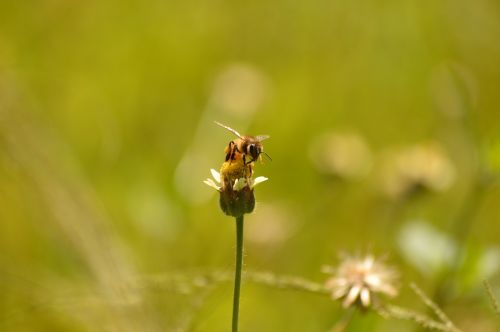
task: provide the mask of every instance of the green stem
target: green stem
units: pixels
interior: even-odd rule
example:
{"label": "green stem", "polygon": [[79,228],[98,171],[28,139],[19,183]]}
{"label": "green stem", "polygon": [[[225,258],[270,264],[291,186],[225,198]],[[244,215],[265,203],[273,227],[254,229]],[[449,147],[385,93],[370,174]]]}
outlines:
{"label": "green stem", "polygon": [[240,293],[241,276],[243,256],[243,238],[244,220],[243,215],[236,218],[236,260],[235,277],[234,290],[233,305],[232,328],[232,332],[237,332],[238,330],[239,303]]}

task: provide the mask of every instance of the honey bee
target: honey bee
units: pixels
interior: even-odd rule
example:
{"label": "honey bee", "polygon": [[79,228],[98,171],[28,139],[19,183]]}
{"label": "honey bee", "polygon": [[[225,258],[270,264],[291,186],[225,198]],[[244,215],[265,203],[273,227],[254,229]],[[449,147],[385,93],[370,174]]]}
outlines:
{"label": "honey bee", "polygon": [[243,159],[243,164],[246,165],[251,164],[258,159],[262,161],[262,153],[270,160],[272,160],[267,153],[263,152],[263,146],[261,142],[266,139],[270,137],[269,135],[260,135],[256,136],[242,135],[232,128],[215,121],[216,124],[228,130],[239,137],[229,142],[228,146],[225,149],[226,156],[225,161],[230,163],[241,158]]}

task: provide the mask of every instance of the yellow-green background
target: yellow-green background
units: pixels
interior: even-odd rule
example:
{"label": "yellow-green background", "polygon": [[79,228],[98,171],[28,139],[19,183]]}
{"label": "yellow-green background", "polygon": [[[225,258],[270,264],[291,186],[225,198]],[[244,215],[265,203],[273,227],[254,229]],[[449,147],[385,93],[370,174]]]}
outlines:
{"label": "yellow-green background", "polygon": [[[264,147],[274,161],[256,165],[256,174],[271,178],[256,190],[258,205],[254,214],[247,218],[245,270],[302,276],[323,283],[322,264],[336,265],[338,252],[389,254],[388,263],[401,270],[402,294],[394,303],[426,311],[405,285],[414,280],[431,296],[442,283],[450,285],[441,305],[458,325],[469,331],[496,331],[499,326],[481,284],[483,276],[476,267],[486,252],[498,253],[500,230],[499,187],[493,180],[499,165],[500,113],[500,2],[492,0],[464,1],[76,1],[2,1],[0,5],[0,331],[228,331],[231,317],[232,285],[225,282],[206,295],[204,291],[183,294],[182,290],[128,286],[149,276],[212,270],[233,271],[234,221],[220,212],[216,195],[202,183],[212,167],[218,169],[231,134],[213,124],[216,119],[246,133],[272,135]],[[339,304],[328,297],[243,283],[241,305],[241,331],[326,331],[344,314]],[[377,159],[388,149],[431,141],[439,142],[457,169],[454,183],[448,190],[397,200],[387,199],[379,189]],[[410,220],[421,220],[452,239],[465,229],[466,234],[457,246],[466,249],[466,259],[451,279],[447,267],[434,274],[418,270],[399,252],[398,233]],[[347,131],[363,136],[374,155],[372,171],[354,182],[317,171],[309,148],[319,133]],[[417,329],[412,323],[387,320],[370,314],[354,316],[348,331],[396,331]],[[500,286],[497,256],[492,256],[489,276],[496,294]],[[221,95],[237,98],[235,110],[221,102]],[[220,82],[227,72],[236,74],[234,81]]]}

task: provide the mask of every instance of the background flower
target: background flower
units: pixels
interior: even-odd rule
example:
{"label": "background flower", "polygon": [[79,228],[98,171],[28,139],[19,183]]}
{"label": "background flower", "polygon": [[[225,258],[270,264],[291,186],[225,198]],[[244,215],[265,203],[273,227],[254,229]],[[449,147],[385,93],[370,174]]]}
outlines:
{"label": "background flower", "polygon": [[380,260],[376,260],[373,256],[369,255],[363,257],[359,257],[345,256],[337,268],[327,268],[326,271],[332,273],[331,277],[327,279],[325,285],[331,292],[332,299],[343,299],[343,306],[347,307],[358,304],[364,307],[369,307],[373,302],[377,294],[383,294],[392,297],[396,296],[398,292],[395,283],[396,283],[398,274],[394,269],[383,264]]}

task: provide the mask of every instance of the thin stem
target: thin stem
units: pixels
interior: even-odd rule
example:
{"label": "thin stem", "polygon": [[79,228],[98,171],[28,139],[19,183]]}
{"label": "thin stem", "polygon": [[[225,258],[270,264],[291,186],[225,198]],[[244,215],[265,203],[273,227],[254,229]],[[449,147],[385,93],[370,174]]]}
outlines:
{"label": "thin stem", "polygon": [[235,277],[234,290],[233,305],[232,328],[232,332],[237,332],[238,330],[239,304],[240,292],[241,276],[243,256],[243,240],[244,220],[243,215],[236,218],[236,258]]}
{"label": "thin stem", "polygon": [[299,290],[307,292],[316,293],[321,295],[330,294],[330,290],[326,289],[323,284],[320,284],[300,277],[294,276],[280,276],[270,272],[247,272],[245,275],[245,279],[252,282],[277,288],[284,289],[292,289]]}
{"label": "thin stem", "polygon": [[446,274],[438,281],[436,289],[432,297],[435,302],[443,307],[450,299],[452,293],[456,286],[462,262],[463,262],[467,253],[467,242],[474,219],[487,193],[489,185],[486,175],[479,170],[472,188],[470,190],[458,214],[450,226],[452,234],[458,243],[458,249],[453,258],[452,264]]}
{"label": "thin stem", "polygon": [[396,319],[412,321],[424,328],[431,330],[435,330],[445,332],[455,332],[457,331],[450,328],[450,327],[443,323],[434,320],[425,315],[412,311],[412,310],[393,305],[387,305],[383,307],[379,306],[374,307],[375,312],[376,312],[381,316],[385,318],[389,318]]}
{"label": "thin stem", "polygon": [[351,321],[353,317],[353,315],[355,311],[353,307],[352,307],[345,311],[344,311],[343,315],[340,320],[335,323],[335,325],[327,332],[341,332],[345,331],[348,325]]}
{"label": "thin stem", "polygon": [[[209,288],[219,283],[232,282],[234,277],[233,274],[225,271],[216,270],[214,271],[202,272],[170,273],[140,278],[134,286],[140,289],[149,289],[175,292],[185,294],[192,294],[202,289]],[[243,277],[246,281],[271,287],[280,289],[301,291],[323,295],[329,294],[332,292],[325,288],[323,284],[311,281],[297,276],[277,275],[271,272],[257,271],[246,271]]]}
{"label": "thin stem", "polygon": [[492,288],[490,284],[487,280],[484,280],[484,286],[486,290],[491,303],[494,310],[496,314],[500,316],[500,308],[493,292]]}
{"label": "thin stem", "polygon": [[423,302],[427,307],[431,309],[449,331],[457,332],[460,331],[453,323],[440,307],[435,303],[426,295],[424,293],[416,284],[412,283],[411,282],[410,286],[415,293]]}

